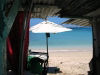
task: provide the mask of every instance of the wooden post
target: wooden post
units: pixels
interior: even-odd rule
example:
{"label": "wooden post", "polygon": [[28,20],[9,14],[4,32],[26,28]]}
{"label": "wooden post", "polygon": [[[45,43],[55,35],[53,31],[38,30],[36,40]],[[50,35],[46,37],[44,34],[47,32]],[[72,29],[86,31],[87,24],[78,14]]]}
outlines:
{"label": "wooden post", "polygon": [[6,0],[0,0],[0,75],[7,75],[7,65],[6,67],[7,63],[6,55],[7,57],[6,52],[6,39],[9,33],[14,21],[20,6],[20,2],[22,1],[16,0],[14,0],[14,2],[8,14],[8,16],[5,16],[4,6],[5,7],[4,5],[6,4]]}
{"label": "wooden post", "polygon": [[2,0],[2,3],[1,0],[0,1],[0,75],[7,75],[7,71],[5,70],[7,70],[6,61],[6,39],[2,36],[4,35],[3,32],[4,29],[6,25],[5,25],[3,13],[3,5],[4,7],[3,2],[4,4],[5,0],[4,1]]}
{"label": "wooden post", "polygon": [[7,66],[6,62],[7,64],[6,59],[6,40],[0,38],[0,75],[7,75],[7,70],[6,72],[7,68],[5,67]]}
{"label": "wooden post", "polygon": [[96,18],[96,17],[91,20],[91,21],[93,32],[93,57],[91,62],[90,63],[90,68],[91,72],[90,70],[91,73],[88,75],[100,75],[100,18]]}

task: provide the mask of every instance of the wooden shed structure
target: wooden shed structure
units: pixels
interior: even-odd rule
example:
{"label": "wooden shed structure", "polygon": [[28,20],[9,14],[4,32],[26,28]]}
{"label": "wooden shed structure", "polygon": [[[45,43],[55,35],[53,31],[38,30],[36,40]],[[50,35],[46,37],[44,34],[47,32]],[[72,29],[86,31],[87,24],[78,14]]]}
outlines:
{"label": "wooden shed structure", "polygon": [[[7,48],[9,48],[9,51],[8,51],[13,57],[13,52],[15,53],[14,58],[9,58],[9,59],[14,61],[15,60],[21,60],[17,62],[19,64],[17,65],[13,65],[16,67],[15,70],[18,70],[18,74],[16,75],[22,75],[24,70],[26,70],[25,65],[27,63],[23,62],[26,61],[27,52],[28,48],[28,39],[29,35],[28,33],[29,25],[29,21],[31,17],[34,18],[41,18],[45,19],[49,16],[58,16],[62,18],[72,18],[65,23],[69,23],[83,25],[91,25],[93,30],[93,57],[91,61],[90,62],[90,72],[87,73],[90,75],[100,75],[100,0],[62,0],[64,1],[60,0],[0,0],[0,75],[7,75],[7,56],[9,56],[7,53]],[[9,40],[13,38],[17,38],[13,40]],[[16,55],[20,56],[18,57],[20,58],[16,58]],[[17,45],[13,45],[14,41],[16,44]],[[11,50],[12,48],[16,50]],[[25,63],[24,64],[24,65],[21,64]],[[14,64],[13,62],[12,64]],[[17,32],[14,32],[15,31]]]}

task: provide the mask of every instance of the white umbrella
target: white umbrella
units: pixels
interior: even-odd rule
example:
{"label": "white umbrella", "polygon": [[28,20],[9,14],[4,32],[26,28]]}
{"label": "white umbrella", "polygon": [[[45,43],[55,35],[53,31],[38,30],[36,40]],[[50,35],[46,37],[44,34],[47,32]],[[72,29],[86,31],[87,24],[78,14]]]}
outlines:
{"label": "white umbrella", "polygon": [[36,25],[31,27],[30,30],[31,31],[34,33],[56,33],[68,31],[71,31],[73,29],[66,28],[62,26],[49,21],[44,21]]}
{"label": "white umbrella", "polygon": [[71,31],[73,29],[66,28],[62,26],[49,21],[44,21],[36,25],[31,27],[30,30],[31,31],[34,33],[46,33],[46,37],[47,49],[47,60],[48,58],[48,37],[51,35],[48,33],[57,33],[62,32]]}

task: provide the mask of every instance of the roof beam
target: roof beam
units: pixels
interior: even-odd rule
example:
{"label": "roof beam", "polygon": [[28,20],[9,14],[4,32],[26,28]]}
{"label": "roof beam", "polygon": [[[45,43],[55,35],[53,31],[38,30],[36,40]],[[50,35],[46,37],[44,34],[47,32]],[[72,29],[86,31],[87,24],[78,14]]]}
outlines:
{"label": "roof beam", "polygon": [[97,10],[91,12],[87,14],[86,15],[86,16],[90,16],[94,17],[95,16],[99,16],[100,14],[100,7],[99,9],[95,9]]}
{"label": "roof beam", "polygon": [[75,18],[86,19],[90,19],[94,17],[87,16],[83,16],[71,15],[67,15],[65,14],[64,16],[60,15],[59,17],[63,18],[61,17],[71,18]]}

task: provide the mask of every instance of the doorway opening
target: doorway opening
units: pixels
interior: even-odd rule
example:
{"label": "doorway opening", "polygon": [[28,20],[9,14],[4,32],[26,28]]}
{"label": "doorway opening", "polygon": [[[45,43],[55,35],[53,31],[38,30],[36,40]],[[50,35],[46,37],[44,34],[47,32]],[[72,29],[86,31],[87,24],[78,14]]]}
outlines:
{"label": "doorway opening", "polygon": [[[49,62],[48,71],[48,75],[58,74],[59,73],[61,75],[87,75],[89,70],[89,63],[92,58],[92,53],[93,55],[92,50],[93,52],[92,45],[92,27],[90,26],[80,26],[68,24],[63,24],[61,23],[65,21],[69,19],[67,18],[50,17],[49,17],[48,20],[56,23],[59,24],[63,25],[64,27],[68,27],[72,29],[72,31],[70,32],[66,32],[55,34],[51,34],[49,40]],[[44,34],[35,34],[31,32],[30,33],[30,40],[29,49],[31,49],[31,51],[36,52],[44,52],[46,51],[45,44],[45,38]],[[30,26],[36,25],[37,24],[43,21],[42,19],[38,19],[32,18],[30,22]]]}

